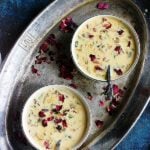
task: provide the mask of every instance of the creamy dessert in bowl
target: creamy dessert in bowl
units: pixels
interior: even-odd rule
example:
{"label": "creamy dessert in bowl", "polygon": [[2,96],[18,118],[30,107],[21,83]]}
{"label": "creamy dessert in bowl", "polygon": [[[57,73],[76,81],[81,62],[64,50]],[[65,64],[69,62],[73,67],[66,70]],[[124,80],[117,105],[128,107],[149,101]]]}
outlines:
{"label": "creamy dessert in bowl", "polygon": [[85,75],[93,79],[104,81],[106,80],[106,74],[108,66],[110,65],[111,71],[111,79],[114,80],[124,76],[133,70],[138,60],[140,53],[140,45],[138,37],[134,29],[127,23],[121,19],[117,17],[108,15],[100,15],[89,19],[79,26],[74,35],[72,40],[71,49],[73,59],[78,69]]}
{"label": "creamy dessert in bowl", "polygon": [[57,149],[58,141],[60,144],[59,150],[67,150],[76,149],[80,147],[86,139],[89,133],[90,127],[90,114],[88,106],[82,95],[81,95],[75,90],[69,87],[61,85],[50,85],[52,86],[47,86],[40,89],[33,93],[27,101],[24,107],[22,114],[22,125],[24,133],[30,143],[36,148],[40,150],[53,150]]}

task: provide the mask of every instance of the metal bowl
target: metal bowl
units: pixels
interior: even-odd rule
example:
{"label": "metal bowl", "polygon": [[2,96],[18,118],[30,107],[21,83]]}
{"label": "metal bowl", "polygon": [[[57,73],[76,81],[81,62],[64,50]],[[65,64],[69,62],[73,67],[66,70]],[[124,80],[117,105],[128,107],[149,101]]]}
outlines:
{"label": "metal bowl", "polygon": [[87,119],[87,124],[84,135],[83,136],[79,143],[76,145],[75,145],[74,149],[80,148],[83,143],[84,143],[88,136],[90,132],[91,122],[91,115],[90,110],[85,98],[76,90],[70,87],[62,85],[48,85],[50,86],[46,86],[41,88],[36,91],[29,97],[24,106],[22,113],[22,126],[25,136],[31,145],[37,149],[42,149],[33,139],[28,132],[28,129],[25,124],[26,123],[25,121],[26,115],[28,111],[28,106],[29,108],[30,102],[34,99],[35,99],[44,92],[45,92],[53,88],[58,89],[63,89],[63,90],[65,89],[70,91],[76,95],[77,95],[82,103],[86,111]]}
{"label": "metal bowl", "polygon": [[[97,20],[100,18],[107,17],[113,18],[123,23],[129,30],[133,36],[136,46],[136,53],[135,58],[133,63],[127,71],[122,75],[117,77],[117,78],[111,80],[117,80],[121,78],[123,78],[133,71],[133,70],[135,67],[139,59],[140,53],[140,44],[138,36],[136,32],[130,24],[126,21],[118,17],[110,15],[98,15],[88,19],[81,24],[75,32],[73,36],[72,42],[71,45],[71,51],[73,60],[76,66],[81,73],[87,77],[91,79],[97,80],[100,81],[107,81],[102,79],[101,79],[98,77],[93,76],[89,73],[87,73],[87,72],[83,70],[82,66],[80,66],[76,57],[75,50],[75,42],[76,38],[82,27],[84,27],[86,24],[94,19],[98,19]],[[108,65],[110,65],[109,63]]]}

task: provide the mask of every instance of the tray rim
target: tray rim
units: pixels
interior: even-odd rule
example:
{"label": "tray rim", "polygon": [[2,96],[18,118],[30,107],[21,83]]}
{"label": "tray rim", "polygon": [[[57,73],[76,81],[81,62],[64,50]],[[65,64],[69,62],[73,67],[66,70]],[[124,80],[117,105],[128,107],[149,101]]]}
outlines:
{"label": "tray rim", "polygon": [[[0,74],[2,77],[2,75],[7,69],[7,64],[9,60],[10,59],[14,49],[15,49],[15,45],[16,47],[21,37],[25,34],[28,29],[30,29],[31,25],[35,23],[35,20],[38,20],[46,10],[47,9],[51,7],[56,3],[60,1],[58,0],[57,0],[55,1],[51,4],[46,7],[38,16],[34,19],[24,31],[18,39],[17,41],[14,45],[10,53],[9,52],[9,56],[7,58],[7,60],[6,60],[4,65],[0,73],[2,74]],[[147,101],[144,106],[142,110],[139,115],[138,115],[136,119],[131,126],[124,136],[111,148],[113,149],[124,139],[136,123],[142,114],[148,104],[150,100],[150,98],[148,98]],[[137,8],[139,12],[140,10],[141,17],[142,15],[144,22],[145,20],[146,29],[147,33],[150,33],[148,31],[148,26],[144,17],[142,13],[142,12],[133,1],[129,0],[127,1],[130,1],[136,8],[136,10]],[[144,49],[146,49],[148,47],[148,43],[146,42],[147,43],[147,47],[146,44]],[[9,142],[9,140],[6,141],[9,143],[9,147],[11,144]],[[137,83],[138,83],[141,77],[140,75],[138,81]],[[148,42],[149,36],[148,38],[148,34],[147,35],[147,40]],[[67,14],[72,11],[71,9],[68,13],[67,11]],[[94,0],[90,0],[88,2],[92,1]],[[76,9],[75,7],[73,10]],[[118,116],[116,119],[117,121]],[[66,14],[63,15],[66,16]],[[138,84],[136,84],[137,87]],[[85,3],[87,3],[86,1]],[[148,50],[147,51],[148,53]],[[143,65],[144,67],[144,64]]]}

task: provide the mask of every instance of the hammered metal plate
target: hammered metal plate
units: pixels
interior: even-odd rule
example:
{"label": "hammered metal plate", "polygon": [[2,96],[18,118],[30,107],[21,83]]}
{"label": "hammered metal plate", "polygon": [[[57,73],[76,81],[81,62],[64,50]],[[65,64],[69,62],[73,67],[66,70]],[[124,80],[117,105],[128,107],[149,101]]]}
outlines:
{"label": "hammered metal plate", "polygon": [[[92,128],[90,136],[82,148],[89,148],[94,150],[103,149],[110,149],[114,147],[131,127],[131,126],[139,116],[146,106],[148,102],[148,97],[144,97],[142,101],[136,101],[143,96],[135,97],[140,93],[134,93],[139,81],[145,74],[142,74],[145,60],[148,55],[147,50],[148,34],[146,22],[141,12],[131,0],[124,0],[120,1],[116,0],[106,0],[110,5],[109,9],[101,11],[96,8],[96,6],[99,0],[74,0],[70,1],[64,0],[56,1],[45,9],[32,23],[26,30],[15,45],[10,54],[2,70],[0,80],[1,80],[0,87],[0,98],[2,111],[1,116],[1,121],[0,125],[2,125],[4,130],[0,142],[0,148],[5,149],[26,150],[35,149],[28,143],[23,134],[21,124],[21,115],[22,109],[28,97],[36,90],[43,86],[55,84],[62,84],[67,85],[74,83],[78,86],[77,90],[81,92],[86,97],[92,113]],[[103,15],[101,14],[117,16],[126,20],[134,27],[139,36],[141,47],[141,55],[138,64],[132,73],[125,78],[112,82],[122,87],[126,87],[127,89],[126,93],[122,99],[116,114],[113,116],[108,115],[105,107],[103,108],[99,107],[99,100],[104,98],[101,94],[103,92],[102,88],[106,86],[105,82],[94,81],[86,78],[77,71],[72,80],[65,80],[59,76],[59,65],[60,58],[64,59],[73,65],[70,59],[70,45],[73,33],[64,33],[59,30],[59,24],[62,18],[67,16],[71,16],[75,22],[79,25],[87,19],[96,15]],[[44,63],[35,66],[39,71],[40,76],[32,73],[31,68],[34,63],[39,51],[39,47],[44,41],[49,34],[55,34],[58,42],[61,43],[61,47],[57,48],[50,46],[49,49],[54,52],[54,61],[50,61],[50,63]],[[97,118],[104,121],[104,125],[100,130],[96,127],[94,122]],[[88,98],[88,91],[92,94],[93,98],[91,102]],[[63,54],[67,55],[64,58],[59,56]],[[47,54],[46,57],[50,57]]]}

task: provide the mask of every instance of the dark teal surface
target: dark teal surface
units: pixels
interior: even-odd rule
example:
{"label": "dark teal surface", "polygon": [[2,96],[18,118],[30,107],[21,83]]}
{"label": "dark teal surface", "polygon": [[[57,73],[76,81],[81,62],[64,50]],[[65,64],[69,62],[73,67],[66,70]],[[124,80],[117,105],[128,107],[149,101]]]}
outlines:
{"label": "dark teal surface", "polygon": [[[53,0],[0,0],[0,51],[2,54],[3,59],[9,51],[19,36],[22,32],[32,20],[35,16],[37,16],[39,12],[47,6]],[[119,146],[118,145],[117,150],[150,150],[150,103],[149,105],[142,116],[138,122],[132,130]],[[139,5],[143,12],[144,12],[145,9],[149,9],[150,12],[150,1],[148,0],[136,0],[136,3]],[[150,25],[150,13],[147,13],[147,20]]]}

